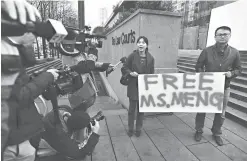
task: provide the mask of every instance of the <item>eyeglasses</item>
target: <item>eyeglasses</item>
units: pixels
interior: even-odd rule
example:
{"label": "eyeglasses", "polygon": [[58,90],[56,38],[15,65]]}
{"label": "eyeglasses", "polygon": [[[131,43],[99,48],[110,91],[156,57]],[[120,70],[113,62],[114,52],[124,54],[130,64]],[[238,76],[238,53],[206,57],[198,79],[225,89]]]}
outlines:
{"label": "eyeglasses", "polygon": [[229,34],[226,33],[222,34],[218,34],[214,36],[220,37],[224,36],[225,37],[231,35]]}

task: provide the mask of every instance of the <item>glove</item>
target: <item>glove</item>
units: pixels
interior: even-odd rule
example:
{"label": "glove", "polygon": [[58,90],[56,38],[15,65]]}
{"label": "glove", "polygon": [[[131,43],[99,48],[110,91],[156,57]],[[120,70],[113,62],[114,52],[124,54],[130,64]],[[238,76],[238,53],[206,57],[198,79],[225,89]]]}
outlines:
{"label": "glove", "polygon": [[95,123],[94,127],[90,121],[90,124],[92,131],[93,132],[97,134],[98,134],[100,127],[99,122],[97,120],[93,120],[95,121]]}
{"label": "glove", "polygon": [[60,72],[56,69],[50,69],[46,71],[50,73],[53,75],[54,79],[54,81],[56,81],[59,75],[58,72]]}
{"label": "glove", "polygon": [[101,62],[95,62],[95,66],[98,67],[102,67],[103,63]]}

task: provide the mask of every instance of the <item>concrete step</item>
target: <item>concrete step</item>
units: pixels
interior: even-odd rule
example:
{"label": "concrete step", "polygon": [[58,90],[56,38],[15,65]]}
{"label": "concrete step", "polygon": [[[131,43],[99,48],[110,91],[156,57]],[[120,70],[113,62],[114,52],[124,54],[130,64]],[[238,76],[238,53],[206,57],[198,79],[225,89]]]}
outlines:
{"label": "concrete step", "polygon": [[230,85],[232,89],[233,89],[243,92],[243,93],[247,93],[247,85],[242,84],[238,83],[232,81]]}
{"label": "concrete step", "polygon": [[247,57],[247,51],[239,51],[240,55],[240,56]]}
{"label": "concrete step", "polygon": [[247,72],[247,65],[243,64],[241,64],[242,68],[243,71]]}
{"label": "concrete step", "polygon": [[247,61],[241,61],[241,65],[247,66]]}
{"label": "concrete step", "polygon": [[[187,65],[188,63],[188,66],[195,66],[197,62],[198,61],[190,58],[187,59],[183,58],[179,58],[178,61],[178,65],[179,63],[182,64],[183,63]],[[241,64],[243,71],[247,71],[247,61],[242,61]]]}
{"label": "concrete step", "polygon": [[235,78],[231,81],[245,85],[247,85],[247,77],[239,76]]}
{"label": "concrete step", "polygon": [[234,108],[234,109],[242,112],[246,114],[247,114],[247,103],[237,99],[233,98],[230,97],[229,99],[228,106]]}
{"label": "concrete step", "polygon": [[177,64],[179,65],[186,66],[191,68],[195,68],[195,64],[183,62],[178,62]]}
{"label": "concrete step", "polygon": [[183,59],[190,60],[197,61],[198,57],[193,57],[183,56],[179,56],[179,59]]}
{"label": "concrete step", "polygon": [[181,65],[177,65],[177,66],[179,69],[180,71],[180,69],[185,71],[188,72],[195,72],[195,68],[193,68]]}
{"label": "concrete step", "polygon": [[239,51],[240,54],[247,55],[247,51]]}
{"label": "concrete step", "polygon": [[247,72],[243,71],[242,70],[241,76],[246,77],[247,77]]}
{"label": "concrete step", "polygon": [[246,62],[247,61],[247,57],[242,55],[240,57],[241,62]]}
{"label": "concrete step", "polygon": [[239,111],[235,109],[232,109],[234,108],[228,106],[226,112],[226,114],[225,114],[227,118],[228,118],[246,127],[247,127],[247,114],[243,112]]}
{"label": "concrete step", "polygon": [[[187,71],[182,69],[178,69],[180,70],[177,72],[182,73],[191,73]],[[192,73],[194,73],[193,71]]]}
{"label": "concrete step", "polygon": [[197,61],[193,59],[188,58],[190,59],[188,59],[180,58],[179,57],[178,62],[183,62],[187,63],[196,64]]}
{"label": "concrete step", "polygon": [[230,97],[235,99],[240,100],[247,103],[247,94],[243,92],[237,90],[231,89],[230,88],[231,94],[230,92]]}

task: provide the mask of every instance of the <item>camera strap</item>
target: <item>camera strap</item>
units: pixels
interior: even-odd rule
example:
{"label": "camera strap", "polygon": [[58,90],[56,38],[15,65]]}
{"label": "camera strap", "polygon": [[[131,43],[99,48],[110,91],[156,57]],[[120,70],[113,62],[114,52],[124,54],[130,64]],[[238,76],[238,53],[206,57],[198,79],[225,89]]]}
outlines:
{"label": "camera strap", "polygon": [[57,96],[58,98],[56,87],[57,86],[53,85],[51,87],[50,85],[49,92],[50,96],[49,96],[53,107],[54,115],[54,124],[56,125],[60,123],[59,114],[58,107],[59,109],[58,104]]}

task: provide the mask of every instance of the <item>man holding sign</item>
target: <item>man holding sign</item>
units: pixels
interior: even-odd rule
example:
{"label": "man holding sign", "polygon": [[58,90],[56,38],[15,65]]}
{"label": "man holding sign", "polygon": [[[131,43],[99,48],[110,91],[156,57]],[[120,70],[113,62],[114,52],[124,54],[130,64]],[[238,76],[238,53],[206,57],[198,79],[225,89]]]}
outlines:
{"label": "man holding sign", "polygon": [[[215,36],[216,44],[208,47],[203,50],[199,57],[197,61],[196,67],[196,72],[225,72],[226,79],[225,80],[225,88],[223,102],[223,108],[222,113],[216,113],[214,118],[213,125],[211,130],[213,134],[215,140],[218,145],[222,146],[223,142],[221,138],[222,131],[221,130],[225,117],[225,113],[227,105],[228,100],[230,95],[230,83],[231,79],[238,76],[241,72],[240,55],[238,50],[228,45],[228,42],[231,36],[231,29],[226,26],[222,26],[217,28],[215,32]],[[196,124],[195,130],[196,128],[195,139],[196,141],[200,141],[202,137],[203,130],[205,118],[206,113],[197,113],[195,122]]]}

